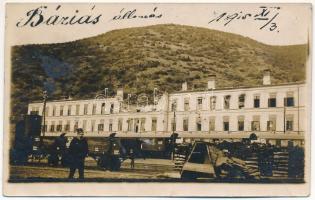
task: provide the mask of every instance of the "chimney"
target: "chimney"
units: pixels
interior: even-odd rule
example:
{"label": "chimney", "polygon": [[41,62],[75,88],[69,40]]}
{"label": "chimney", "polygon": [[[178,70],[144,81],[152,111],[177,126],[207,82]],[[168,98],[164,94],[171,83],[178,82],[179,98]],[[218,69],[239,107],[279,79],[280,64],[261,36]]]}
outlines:
{"label": "chimney", "polygon": [[264,70],[263,79],[263,85],[270,85],[271,83],[270,71],[271,70],[268,69]]}
{"label": "chimney", "polygon": [[123,89],[122,88],[118,88],[117,91],[117,97],[119,101],[122,101],[123,99]]}
{"label": "chimney", "polygon": [[187,91],[187,82],[183,82],[185,83],[182,83],[182,91]]}
{"label": "chimney", "polygon": [[215,83],[216,75],[210,75],[208,83],[208,88],[209,90],[214,89],[215,89]]}

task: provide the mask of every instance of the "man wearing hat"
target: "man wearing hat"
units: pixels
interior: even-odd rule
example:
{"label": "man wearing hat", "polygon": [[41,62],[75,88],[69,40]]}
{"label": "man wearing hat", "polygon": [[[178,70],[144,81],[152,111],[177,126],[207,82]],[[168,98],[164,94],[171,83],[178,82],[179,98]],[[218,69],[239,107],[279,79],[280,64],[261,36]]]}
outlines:
{"label": "man wearing hat", "polygon": [[77,137],[73,138],[73,139],[70,144],[69,149],[69,156],[70,158],[69,163],[70,169],[69,178],[73,178],[75,172],[77,168],[79,172],[79,177],[80,179],[84,179],[84,160],[88,153],[88,144],[86,138],[84,138],[84,136],[83,129],[80,128],[76,130],[77,132]]}

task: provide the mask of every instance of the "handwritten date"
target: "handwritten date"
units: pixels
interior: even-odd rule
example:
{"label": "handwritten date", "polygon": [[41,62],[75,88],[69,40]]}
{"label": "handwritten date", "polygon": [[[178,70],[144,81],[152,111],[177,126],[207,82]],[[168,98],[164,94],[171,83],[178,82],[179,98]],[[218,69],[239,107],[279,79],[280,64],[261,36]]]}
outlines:
{"label": "handwritten date", "polygon": [[216,22],[220,23],[221,22],[226,26],[227,26],[231,23],[238,21],[253,20],[263,22],[262,25],[260,25],[259,29],[261,30],[266,29],[270,31],[275,31],[279,32],[278,24],[277,24],[276,20],[279,14],[279,12],[281,8],[279,7],[268,7],[263,6],[259,7],[259,11],[256,13],[244,13],[243,11],[239,12],[231,13],[224,12],[220,14],[214,18],[210,20],[208,24],[214,23]]}

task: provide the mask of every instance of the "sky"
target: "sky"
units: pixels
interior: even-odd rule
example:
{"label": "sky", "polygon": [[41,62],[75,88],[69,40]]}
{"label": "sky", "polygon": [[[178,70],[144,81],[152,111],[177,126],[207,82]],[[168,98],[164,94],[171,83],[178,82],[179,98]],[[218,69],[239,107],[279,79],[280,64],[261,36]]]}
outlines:
{"label": "sky", "polygon": [[[94,36],[113,30],[131,27],[139,27],[158,24],[177,24],[201,27],[223,31],[242,35],[266,44],[275,45],[284,45],[303,44],[308,42],[309,35],[311,24],[311,4],[187,4],[152,4],[148,3],[136,4],[106,4],[102,3],[88,4],[69,3],[59,4],[47,3],[43,4],[31,3],[27,4],[19,3],[10,3],[6,5],[6,14],[5,41],[9,46],[16,45],[31,44],[58,43],[71,41]],[[42,23],[34,27],[29,26],[32,23],[26,23],[35,9],[45,5],[47,7],[40,10],[43,21],[47,21],[50,16],[69,17],[76,15],[78,20],[79,16],[90,15],[92,20],[101,15],[97,23],[66,25],[57,24],[53,25],[49,25]],[[129,19],[113,20],[114,17],[128,11],[132,11],[136,9],[134,15],[141,16],[150,14],[163,15],[159,18],[135,18]],[[29,22],[37,22],[40,17],[36,15]],[[266,9],[264,13],[262,9]]]}

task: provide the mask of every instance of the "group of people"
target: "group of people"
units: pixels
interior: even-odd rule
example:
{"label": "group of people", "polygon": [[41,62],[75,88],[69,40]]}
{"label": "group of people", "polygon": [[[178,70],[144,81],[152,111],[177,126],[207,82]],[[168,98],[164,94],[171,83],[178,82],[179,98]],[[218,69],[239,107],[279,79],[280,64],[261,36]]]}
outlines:
{"label": "group of people", "polygon": [[[51,147],[51,151],[49,161],[50,165],[57,166],[60,159],[62,166],[68,166],[70,169],[68,178],[74,178],[75,171],[78,170],[79,174],[79,179],[84,179],[84,167],[85,159],[88,154],[88,144],[87,140],[84,136],[84,131],[80,128],[76,130],[77,136],[72,139],[70,143],[68,150],[67,145],[68,141],[66,137],[66,133],[62,133],[60,136],[55,139]],[[131,148],[129,152],[129,158],[131,161],[130,166],[133,170],[135,166],[135,151]]]}
{"label": "group of people", "polygon": [[[66,137],[65,138],[66,133],[62,133],[59,137],[57,137],[51,147],[51,150],[49,159],[49,163],[54,166],[58,165],[59,161],[60,160],[61,160],[61,164],[64,166],[69,166],[70,170],[68,178],[73,178],[76,170],[78,170],[80,179],[84,179],[84,166],[85,158],[87,157],[88,153],[88,144],[87,140],[84,136],[84,134],[83,130],[79,128],[78,130],[77,128],[77,137],[73,138],[71,142],[68,151],[66,145],[68,141]],[[60,155],[61,159],[59,159]]]}

